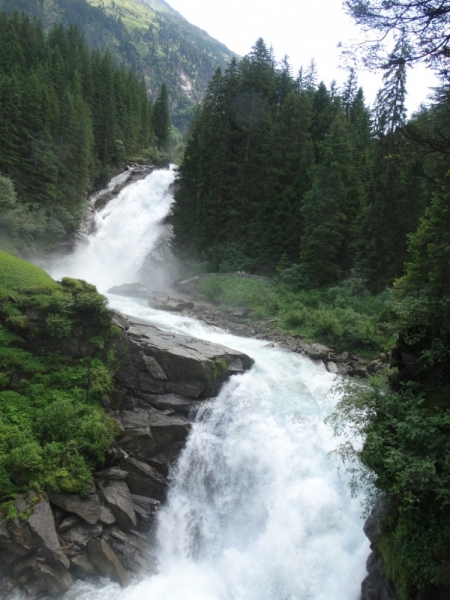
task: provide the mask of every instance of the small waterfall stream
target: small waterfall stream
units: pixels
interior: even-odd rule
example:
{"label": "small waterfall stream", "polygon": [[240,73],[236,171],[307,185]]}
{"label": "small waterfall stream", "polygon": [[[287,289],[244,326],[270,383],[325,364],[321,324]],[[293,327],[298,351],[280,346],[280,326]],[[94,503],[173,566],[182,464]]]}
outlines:
{"label": "small waterfall stream", "polygon": [[[247,353],[256,360],[252,371],[231,378],[218,397],[203,404],[185,449],[171,475],[171,488],[167,504],[160,513],[157,538],[159,571],[123,590],[111,582],[96,585],[80,582],[64,597],[68,600],[358,600],[369,548],[362,527],[360,503],[351,498],[345,480],[337,476],[337,461],[330,453],[337,443],[323,419],[333,410],[335,399],[329,392],[334,379],[325,369],[298,355],[267,346],[264,341],[240,338],[181,315],[153,310],[144,301],[110,295],[110,307],[177,332],[223,344]],[[169,210],[172,199],[168,189],[175,176],[171,170],[155,171],[144,180],[129,185],[95,217],[97,228],[87,244],[53,266],[50,273],[56,278],[66,275],[87,279],[104,293],[110,286],[132,281],[143,260],[158,238],[159,225]]]}

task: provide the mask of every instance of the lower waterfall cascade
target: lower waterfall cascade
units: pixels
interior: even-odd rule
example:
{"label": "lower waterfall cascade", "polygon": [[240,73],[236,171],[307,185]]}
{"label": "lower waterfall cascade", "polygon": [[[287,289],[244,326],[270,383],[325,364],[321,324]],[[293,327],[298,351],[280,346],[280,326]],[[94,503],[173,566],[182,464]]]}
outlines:
{"label": "lower waterfall cascade", "polygon": [[[203,402],[184,450],[170,476],[171,486],[167,502],[159,513],[157,535],[158,572],[144,577],[124,589],[106,579],[95,583],[78,581],[63,598],[69,600],[358,600],[370,546],[362,530],[361,501],[351,497],[345,474],[337,474],[338,460],[331,452],[338,443],[324,419],[333,409],[337,397],[331,391],[335,378],[321,365],[299,355],[271,347],[263,340],[237,337],[183,315],[151,309],[145,300],[108,295],[109,307],[169,330],[221,344],[243,352],[255,359],[255,365],[249,372],[231,377],[216,398]],[[65,276],[78,277],[96,285],[100,292],[106,293],[110,286],[136,281],[138,269],[156,242],[161,225],[173,201],[170,189],[176,174],[172,168],[156,170],[144,179],[126,186],[95,218],[95,229],[85,244],[78,246],[74,253],[55,262],[48,271],[56,279]]]}

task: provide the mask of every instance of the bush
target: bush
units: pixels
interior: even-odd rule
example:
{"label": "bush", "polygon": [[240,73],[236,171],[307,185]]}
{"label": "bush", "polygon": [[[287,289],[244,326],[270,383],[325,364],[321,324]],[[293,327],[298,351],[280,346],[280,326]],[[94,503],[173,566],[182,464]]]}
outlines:
{"label": "bush", "polygon": [[[338,390],[342,397],[329,421],[336,434],[345,436],[346,441],[337,450],[352,475],[351,489],[355,492],[369,484],[369,502],[382,493],[390,499],[390,515],[384,525],[378,548],[384,557],[388,575],[393,579],[402,600],[418,597],[416,591],[426,592],[432,585],[449,581],[450,567],[448,552],[450,545],[450,457],[450,411],[431,406],[416,384],[409,383],[397,392],[391,390],[387,378],[377,377],[366,383],[350,381],[340,386]],[[361,436],[365,443],[360,445]]]}

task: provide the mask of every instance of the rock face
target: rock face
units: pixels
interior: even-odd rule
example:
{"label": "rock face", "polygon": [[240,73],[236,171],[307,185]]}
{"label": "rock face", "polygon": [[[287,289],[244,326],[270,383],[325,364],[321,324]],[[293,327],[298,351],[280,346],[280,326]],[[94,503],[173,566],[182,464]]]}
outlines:
{"label": "rock face", "polygon": [[0,598],[4,598],[15,589],[24,590],[29,598],[59,595],[70,589],[73,579],[101,576],[108,577],[124,586],[128,584],[131,573],[148,572],[156,562],[151,546],[156,515],[167,494],[169,469],[182,451],[192,426],[190,421],[204,398],[213,397],[230,374],[243,372],[254,364],[250,357],[226,347],[161,331],[155,327],[115,313],[113,319],[123,333],[113,348],[119,363],[115,378],[115,389],[103,403],[116,423],[119,434],[101,470],[95,472],[95,484],[83,498],[75,494],[50,492],[48,497],[32,492],[17,499],[15,507],[21,518],[8,523],[0,522]]}
{"label": "rock face", "polygon": [[253,360],[244,354],[216,344],[160,330],[156,327],[134,319],[121,317],[115,320],[116,324],[125,330],[129,349],[121,359],[121,365],[116,374],[116,381],[136,397],[145,399],[148,393],[153,394],[175,393],[190,398],[205,398],[216,395],[223,383],[229,376],[228,367],[239,360],[244,371],[252,366]]}
{"label": "rock face", "polygon": [[381,499],[374,507],[371,513],[364,523],[364,532],[371,543],[371,552],[366,563],[366,567],[368,574],[361,584],[361,600],[395,600],[398,598],[393,584],[388,578],[385,571],[383,558],[377,549],[376,545],[380,535],[383,521],[387,515],[388,507],[387,502]]}

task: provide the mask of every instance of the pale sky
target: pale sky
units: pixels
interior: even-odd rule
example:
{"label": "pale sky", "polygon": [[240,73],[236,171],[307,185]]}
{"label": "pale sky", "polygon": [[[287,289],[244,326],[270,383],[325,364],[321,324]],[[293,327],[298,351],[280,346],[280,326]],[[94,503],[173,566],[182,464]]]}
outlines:
{"label": "pale sky", "polygon": [[[242,56],[248,53],[258,37],[262,37],[268,46],[272,45],[278,60],[288,54],[295,75],[302,64],[306,68],[313,57],[316,61],[319,79],[324,81],[328,86],[334,78],[341,85],[347,78],[347,72],[339,67],[340,57],[339,42],[346,44],[358,38],[360,31],[343,10],[341,0],[240,0],[168,0],[169,4],[189,21],[208,32],[211,36],[223,43],[231,50]],[[429,93],[428,86],[436,85],[436,80],[431,72],[424,67],[420,66],[409,71],[407,105],[409,113],[417,109],[421,102],[425,102]],[[381,74],[375,74],[359,71],[359,84],[363,87],[367,102],[372,103],[381,83]]]}

